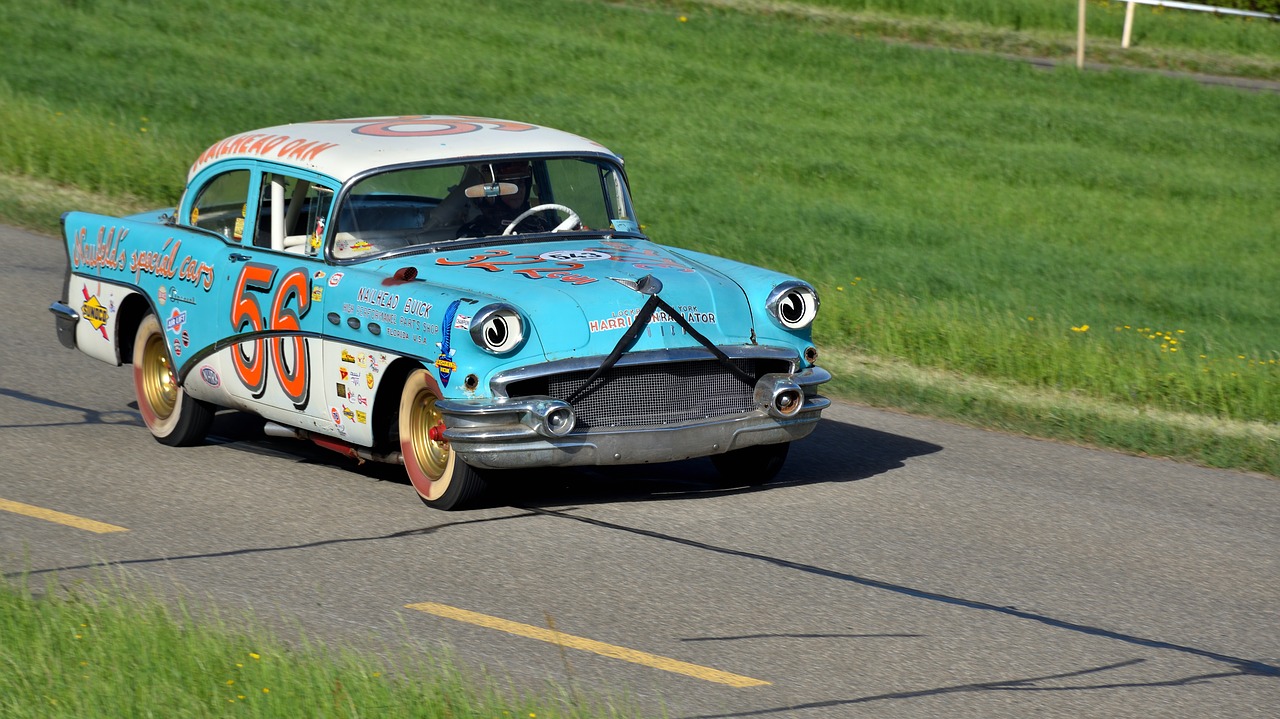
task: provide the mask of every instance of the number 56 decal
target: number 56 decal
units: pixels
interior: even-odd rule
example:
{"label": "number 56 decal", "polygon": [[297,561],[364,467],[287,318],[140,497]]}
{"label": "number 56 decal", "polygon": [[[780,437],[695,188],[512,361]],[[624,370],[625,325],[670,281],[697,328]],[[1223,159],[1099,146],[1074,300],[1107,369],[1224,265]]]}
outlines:
{"label": "number 56 decal", "polygon": [[[236,375],[255,399],[261,398],[266,390],[268,360],[273,370],[279,386],[298,410],[304,409],[309,401],[308,349],[304,338],[298,334],[301,330],[300,320],[310,308],[309,278],[305,268],[296,268],[284,274],[279,283],[275,282],[278,268],[250,261],[243,269],[236,283],[230,321],[236,333],[249,333],[258,336],[237,344],[232,353]],[[263,313],[263,306],[269,306],[269,312]]]}

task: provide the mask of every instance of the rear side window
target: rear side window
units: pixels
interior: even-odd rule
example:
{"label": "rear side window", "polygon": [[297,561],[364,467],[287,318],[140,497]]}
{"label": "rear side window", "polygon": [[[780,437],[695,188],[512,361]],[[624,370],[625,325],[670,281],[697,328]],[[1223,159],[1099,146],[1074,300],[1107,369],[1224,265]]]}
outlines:
{"label": "rear side window", "polygon": [[190,225],[214,231],[233,241],[241,241],[244,233],[250,176],[249,170],[234,170],[216,176],[203,186],[194,203],[188,221]]}

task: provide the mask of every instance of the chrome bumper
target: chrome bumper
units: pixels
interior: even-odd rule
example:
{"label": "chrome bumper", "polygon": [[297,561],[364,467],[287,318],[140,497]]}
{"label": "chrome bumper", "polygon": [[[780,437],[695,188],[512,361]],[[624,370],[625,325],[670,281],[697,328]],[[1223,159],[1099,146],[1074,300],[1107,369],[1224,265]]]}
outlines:
{"label": "chrome bumper", "polygon": [[56,331],[59,342],[68,349],[76,349],[76,325],[81,318],[78,312],[63,302],[53,302],[49,308],[50,312],[54,314]]}
{"label": "chrome bumper", "polygon": [[827,371],[816,367],[789,374],[776,373],[763,376],[755,386],[756,409],[745,413],[660,426],[600,428],[573,432],[571,420],[566,426],[566,413],[572,418],[572,409],[567,402],[547,397],[470,400],[439,400],[435,406],[443,413],[446,427],[443,435],[460,457],[471,466],[494,469],[551,466],[636,464],[673,461],[722,453],[745,447],[799,440],[811,433],[830,400],[815,393],[816,387],[832,378]]}

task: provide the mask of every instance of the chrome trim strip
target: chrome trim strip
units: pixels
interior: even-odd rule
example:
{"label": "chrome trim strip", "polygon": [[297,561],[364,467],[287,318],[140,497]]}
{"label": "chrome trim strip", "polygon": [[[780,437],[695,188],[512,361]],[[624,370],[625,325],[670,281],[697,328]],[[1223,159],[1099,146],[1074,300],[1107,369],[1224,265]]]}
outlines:
{"label": "chrome trim strip", "polygon": [[55,315],[58,319],[66,320],[72,322],[78,322],[81,318],[79,314],[71,307],[61,302],[53,302],[48,310]]}

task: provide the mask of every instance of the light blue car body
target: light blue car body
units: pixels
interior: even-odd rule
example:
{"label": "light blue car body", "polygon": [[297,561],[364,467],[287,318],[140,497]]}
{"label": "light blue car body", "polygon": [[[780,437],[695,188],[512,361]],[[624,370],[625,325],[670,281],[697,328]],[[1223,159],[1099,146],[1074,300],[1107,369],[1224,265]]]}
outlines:
{"label": "light blue car body", "polygon": [[[326,152],[345,141],[340,133],[296,145],[297,125],[215,144],[193,167],[186,192],[176,209],[120,218],[70,211],[63,218],[69,265],[63,296],[53,307],[62,343],[115,365],[132,361],[133,333],[148,312],[162,322],[175,380],[189,396],[214,405],[253,412],[308,436],[321,436],[380,460],[392,457],[401,384],[409,369],[427,368],[436,384],[448,438],[467,464],[490,468],[662,461],[720,453],[755,444],[787,442],[809,434],[827,402],[814,389],[830,377],[816,365],[809,324],[791,328],[777,318],[778,288],[812,289],[790,276],[718,257],[656,244],[641,233],[626,204],[604,229],[451,240],[360,256],[341,256],[336,207],[358,181],[382,165],[441,162],[436,157],[378,157],[376,148],[363,147],[368,167],[359,167],[359,151],[325,165]],[[752,405],[718,416],[714,398],[690,385],[689,411],[657,415],[656,422],[600,418],[567,431],[547,428],[548,412],[575,402],[546,394],[512,396],[513,387],[563,372],[588,373],[616,351],[615,366],[647,369],[693,361],[718,367],[731,360],[759,361]],[[254,206],[283,172],[306,186],[334,189],[308,205],[318,219],[301,246],[261,246],[248,239],[270,221]],[[247,172],[246,201],[231,231],[198,226],[201,191],[232,170]],[[576,145],[444,150],[445,155],[488,158],[587,155],[625,181],[619,157],[578,137]],[[495,310],[517,318],[521,339],[500,352],[482,347],[473,323]],[[803,408],[770,406],[786,388],[798,391]],[[635,384],[628,392],[642,394],[664,377],[660,372]],[[666,306],[642,318],[640,312],[655,292]],[[339,127],[306,126],[309,133],[348,131]],[[638,324],[644,325],[628,344],[619,341]],[[495,134],[481,120],[462,118]]]}

